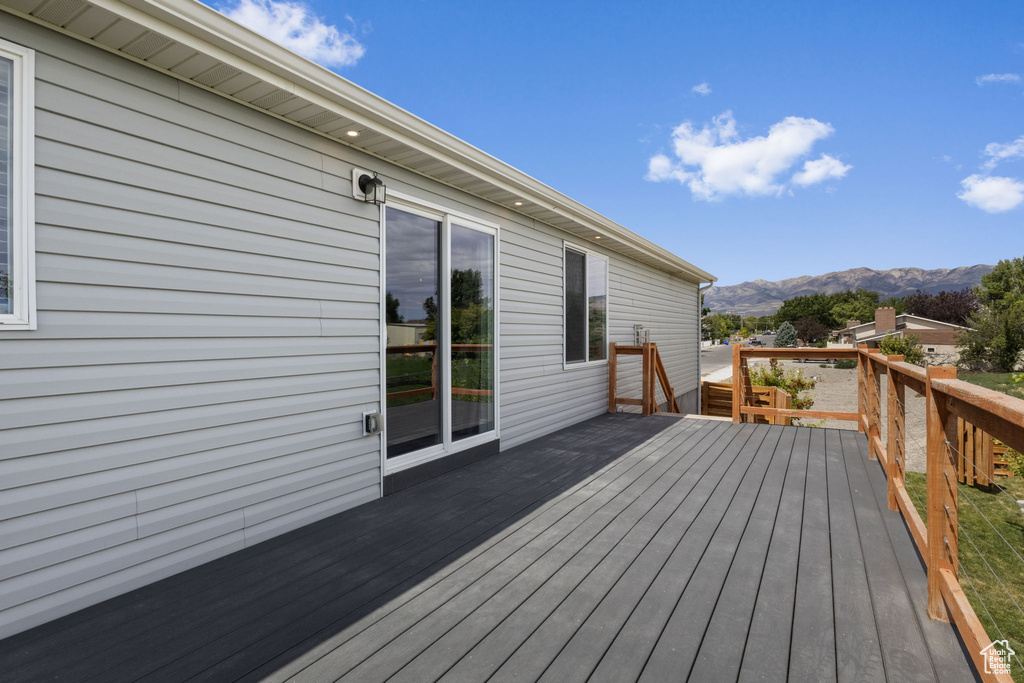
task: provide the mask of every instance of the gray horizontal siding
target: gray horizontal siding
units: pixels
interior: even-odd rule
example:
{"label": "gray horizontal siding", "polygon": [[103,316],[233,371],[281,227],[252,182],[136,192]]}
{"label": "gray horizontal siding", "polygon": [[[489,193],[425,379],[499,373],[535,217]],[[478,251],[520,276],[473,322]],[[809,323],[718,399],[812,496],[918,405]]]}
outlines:
{"label": "gray horizontal siding", "polygon": [[[378,439],[361,437],[360,413],[379,408],[379,229],[377,208],[351,199],[352,166],[380,170],[391,188],[501,226],[501,439],[505,448],[605,411],[607,366],[565,370],[562,364],[562,241],[566,233],[179,81],[18,19],[4,17],[0,37],[37,49],[37,265],[39,330],[0,335],[0,638],[378,497],[380,481]],[[610,339],[629,344],[634,322],[650,327],[679,394],[696,384],[696,286],[606,251],[610,258]],[[622,371],[619,385],[638,394],[639,377]]]}
{"label": "gray horizontal siding", "polygon": [[[563,368],[563,329],[562,252],[564,240],[580,244],[580,240],[546,227],[509,222],[503,225],[501,267],[502,419],[501,423],[503,447],[511,446],[607,411],[607,365]],[[597,243],[588,246],[609,258],[609,340],[621,344],[633,344],[633,324],[641,324],[650,330],[651,340],[657,343],[675,393],[680,396],[698,385],[697,350],[697,285],[601,248]],[[618,394],[638,398],[641,388],[640,359],[624,357],[619,364]]]}
{"label": "gray horizontal siding", "polygon": [[[361,437],[360,412],[379,408],[379,229],[376,208],[352,201],[341,176],[325,174],[321,138],[267,117],[262,130],[180,101],[179,82],[8,16],[0,27],[0,37],[37,49],[36,229],[39,330],[0,335],[0,637],[375,498],[380,494],[379,439]],[[220,99],[197,89],[194,99]]]}

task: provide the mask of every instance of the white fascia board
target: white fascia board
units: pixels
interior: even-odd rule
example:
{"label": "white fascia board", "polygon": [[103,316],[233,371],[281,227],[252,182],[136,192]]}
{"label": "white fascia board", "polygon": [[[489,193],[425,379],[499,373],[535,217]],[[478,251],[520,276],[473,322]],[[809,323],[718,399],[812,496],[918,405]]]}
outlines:
{"label": "white fascia board", "polygon": [[602,235],[614,238],[663,264],[663,270],[680,272],[695,282],[716,282],[714,276],[524,173],[325,68],[242,26],[213,9],[194,0],[89,0],[95,5],[198,51],[293,94],[334,112],[495,185],[533,204],[546,208]]}
{"label": "white fascia board", "polygon": [[897,318],[912,318],[921,321],[958,329],[971,329],[967,327],[941,321],[935,320],[909,314],[902,314]]}

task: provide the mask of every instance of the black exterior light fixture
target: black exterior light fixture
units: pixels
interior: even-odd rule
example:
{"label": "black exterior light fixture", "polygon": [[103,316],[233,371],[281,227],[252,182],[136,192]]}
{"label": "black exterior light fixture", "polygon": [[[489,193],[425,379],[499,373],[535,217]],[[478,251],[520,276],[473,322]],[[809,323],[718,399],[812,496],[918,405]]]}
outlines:
{"label": "black exterior light fixture", "polygon": [[359,175],[357,182],[359,190],[363,195],[363,201],[380,205],[385,203],[386,199],[386,186],[375,172],[372,176],[364,172]]}

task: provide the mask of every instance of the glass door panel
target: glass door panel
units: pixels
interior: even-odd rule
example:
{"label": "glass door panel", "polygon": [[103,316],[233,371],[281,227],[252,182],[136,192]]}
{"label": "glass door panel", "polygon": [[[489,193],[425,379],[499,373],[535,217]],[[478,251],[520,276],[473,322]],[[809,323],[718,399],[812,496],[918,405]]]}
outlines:
{"label": "glass door panel", "polygon": [[391,458],[443,443],[442,420],[443,382],[447,381],[439,352],[438,329],[443,308],[440,304],[440,285],[441,221],[388,207],[386,211],[386,355],[387,457]]}
{"label": "glass door panel", "polygon": [[450,287],[450,318],[452,402],[452,441],[495,430],[494,371],[494,235],[453,224],[451,228]]}

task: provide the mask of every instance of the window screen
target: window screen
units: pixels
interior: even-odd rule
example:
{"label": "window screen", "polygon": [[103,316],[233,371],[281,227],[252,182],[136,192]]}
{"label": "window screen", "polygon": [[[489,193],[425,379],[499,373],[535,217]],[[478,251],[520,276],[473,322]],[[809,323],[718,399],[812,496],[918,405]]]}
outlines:
{"label": "window screen", "polygon": [[587,322],[586,255],[566,248],[565,258],[565,362],[582,362],[587,360],[588,343],[586,326]]}

